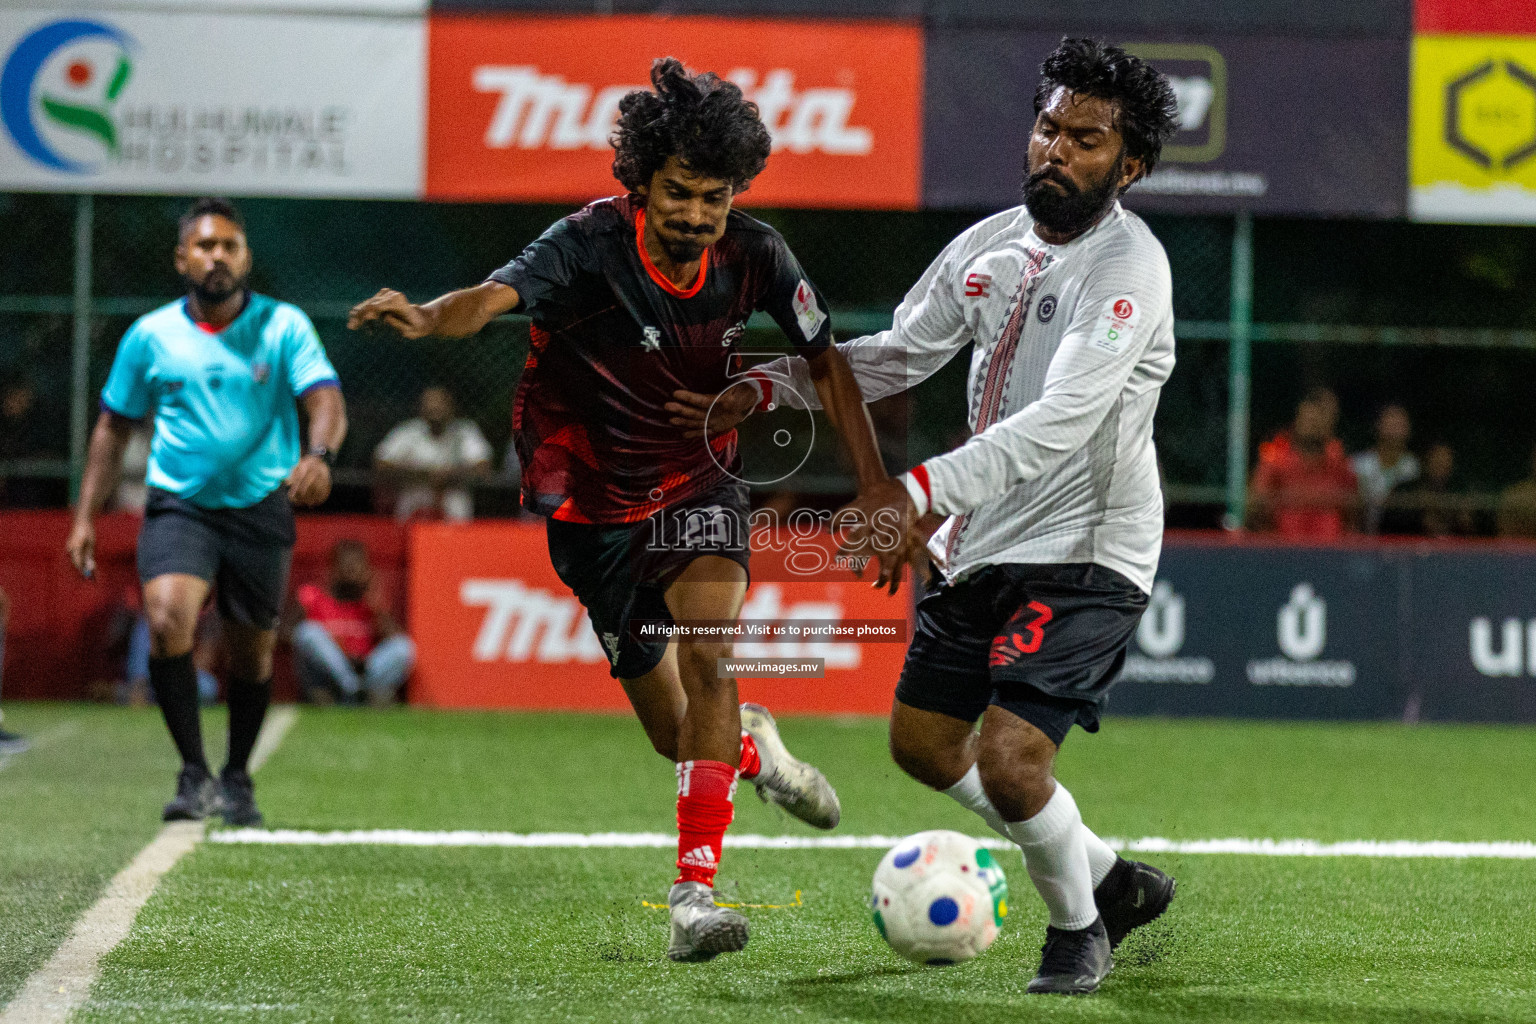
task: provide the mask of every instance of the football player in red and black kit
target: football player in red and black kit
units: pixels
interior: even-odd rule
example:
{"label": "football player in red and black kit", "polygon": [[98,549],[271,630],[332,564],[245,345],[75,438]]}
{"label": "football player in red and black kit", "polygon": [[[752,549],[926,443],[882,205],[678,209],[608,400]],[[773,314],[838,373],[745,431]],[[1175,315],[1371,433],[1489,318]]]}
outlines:
{"label": "football player in red and black kit", "polygon": [[777,231],[731,208],[733,201],[765,166],[772,141],[755,108],[735,86],[710,74],[690,75],[670,57],[652,65],[653,91],[633,91],[620,104],[614,172],[629,194],[596,202],[557,223],[484,283],[417,306],[387,288],[354,309],[348,326],[381,325],[409,338],[470,336],[503,312],[530,316],[532,346],[513,406],[525,505],[546,517],[553,566],[586,607],[611,663],[656,751],[677,763],[678,878],[671,891],[671,959],[699,962],[746,945],[747,918],[714,904],[712,887],[738,775],[756,784],[759,793],[814,826],[832,828],[840,816],[836,795],[819,771],[789,755],[765,709],[738,704],[735,680],[717,673],[717,659],[731,654],[729,639],[645,640],[628,627],[635,620],[736,620],[748,583],[747,487],[737,477],[736,433],[700,430],[689,403],[715,394],[731,423],[757,400],[755,389],[738,382],[736,344],[755,309],[769,313],[810,366],[818,396],[848,449],[861,493],[887,479],[858,386],[833,340],[826,306]]}

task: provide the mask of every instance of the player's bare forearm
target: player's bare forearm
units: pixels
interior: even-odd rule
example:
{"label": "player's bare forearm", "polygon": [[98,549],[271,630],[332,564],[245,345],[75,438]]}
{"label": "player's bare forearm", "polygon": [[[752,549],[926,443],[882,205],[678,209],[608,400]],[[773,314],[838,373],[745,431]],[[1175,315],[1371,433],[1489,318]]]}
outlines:
{"label": "player's bare forearm", "polygon": [[808,360],[811,376],[823,409],[846,446],[853,464],[858,488],[862,493],[872,485],[888,478],[880,454],[873,426],[856,379],[844,355],[832,346]]}
{"label": "player's bare forearm", "polygon": [[476,333],[496,317],[515,308],[521,300],[514,288],[495,282],[486,282],[477,286],[448,293],[426,304],[412,304],[402,293],[386,288],[352,308],[348,318],[348,328],[355,330],[371,327],[385,327],[408,339],[428,337],[463,338]]}
{"label": "player's bare forearm", "polygon": [[420,307],[429,315],[432,324],[431,335],[443,338],[463,338],[477,333],[495,318],[515,308],[520,300],[515,288],[495,282],[487,282],[475,287],[451,292]]}
{"label": "player's bare forearm", "polygon": [[121,469],[122,459],[135,422],[103,410],[92,430],[75,518],[87,522],[100,512],[116,485]]}
{"label": "player's bare forearm", "polygon": [[320,387],[308,392],[303,398],[303,405],[309,421],[308,441],[310,450],[322,446],[332,452],[339,450],[346,436],[348,425],[344,398],[340,389],[336,387]]}

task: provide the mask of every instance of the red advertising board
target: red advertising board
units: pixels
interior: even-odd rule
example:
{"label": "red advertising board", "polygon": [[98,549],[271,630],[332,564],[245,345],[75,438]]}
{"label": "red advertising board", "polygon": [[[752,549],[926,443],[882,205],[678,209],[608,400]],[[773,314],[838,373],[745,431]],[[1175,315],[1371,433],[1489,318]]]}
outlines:
{"label": "red advertising board", "polygon": [[[472,524],[419,524],[412,529],[410,564],[410,623],[419,654],[411,689],[411,702],[436,707],[619,710],[629,707],[619,683],[610,677],[602,646],[580,604],[554,573],[546,551],[544,529],[537,524],[484,522]],[[814,641],[737,644],[735,654],[747,658],[824,658],[825,679],[739,679],[742,698],[763,702],[774,711],[887,714],[907,646],[899,642]],[[834,547],[825,537],[801,538],[798,553],[757,550],[753,557],[753,577],[741,618],[756,621],[905,621],[911,633],[907,590],[893,596],[880,593],[845,571],[794,572],[786,562],[792,556],[803,565],[823,563]]]}
{"label": "red advertising board", "polygon": [[1415,28],[1418,33],[1446,33],[1512,35],[1536,34],[1536,0],[1435,0],[1415,0]]}
{"label": "red advertising board", "polygon": [[647,86],[652,59],[675,55],[695,71],[713,71],[737,83],[758,105],[774,139],[774,155],[742,201],[766,205],[854,208],[915,208],[919,203],[922,144],[923,40],[920,27],[894,24],[754,20],[699,17],[503,17],[433,16],[429,21],[426,189],[428,199],[585,202],[618,192],[608,138],[624,93]]}

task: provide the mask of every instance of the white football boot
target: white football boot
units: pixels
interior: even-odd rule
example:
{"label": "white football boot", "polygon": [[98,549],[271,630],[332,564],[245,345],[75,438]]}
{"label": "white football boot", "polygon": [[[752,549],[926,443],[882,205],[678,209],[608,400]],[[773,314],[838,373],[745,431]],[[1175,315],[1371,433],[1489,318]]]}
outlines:
{"label": "white football boot", "polygon": [[745,702],[740,708],[742,727],[754,739],[761,763],[760,773],[752,781],[760,798],[779,806],[798,819],[816,828],[827,830],[834,828],[840,820],[840,805],[836,792],[817,768],[792,756],[780,738],[774,719],[765,707]]}
{"label": "white football boot", "polygon": [[746,946],[749,936],[749,920],[737,911],[715,905],[713,889],[699,882],[678,882],[673,885],[669,895],[671,922],[670,942],[667,955],[671,960],[681,962],[701,962],[712,960],[718,953],[739,951]]}

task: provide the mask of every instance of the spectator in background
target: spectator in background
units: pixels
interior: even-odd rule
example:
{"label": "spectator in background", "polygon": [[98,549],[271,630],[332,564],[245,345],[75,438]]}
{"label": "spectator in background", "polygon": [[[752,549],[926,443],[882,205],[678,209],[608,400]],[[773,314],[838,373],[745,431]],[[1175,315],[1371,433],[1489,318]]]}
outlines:
{"label": "spectator in background", "polygon": [[1503,491],[1500,496],[1497,515],[1497,530],[1500,537],[1536,539],[1536,449],[1532,450],[1530,464],[1530,475]]}
{"label": "spectator in background", "polygon": [[490,474],[492,449],[473,420],[455,418],[454,400],[445,387],[433,386],[423,391],[419,403],[419,416],[393,427],[375,451],[375,468],[399,489],[394,514],[402,522],[422,513],[452,521],[467,521],[473,517],[472,499],[466,485]]}
{"label": "spectator in background", "polygon": [[1250,485],[1250,521],[1256,529],[1269,529],[1291,539],[1324,539],[1341,536],[1348,531],[1358,502],[1357,482],[1340,441],[1333,435],[1338,413],[1337,399],[1329,388],[1312,388],[1298,404],[1294,424],[1260,446],[1258,464]]}
{"label": "spectator in background", "polygon": [[[16,754],[28,750],[30,743],[20,735],[7,731],[3,726],[3,708],[0,708],[0,755]],[[4,644],[10,609],[10,602],[6,593],[0,589],[0,681],[3,681],[4,661]]]}
{"label": "spectator in background", "polygon": [[1434,537],[1465,536],[1475,533],[1475,524],[1468,504],[1455,482],[1455,452],[1449,444],[1438,442],[1426,449],[1422,476],[1418,481],[1398,487],[1387,498],[1381,520],[1381,533],[1388,534]]}
{"label": "spectator in background", "polygon": [[385,606],[373,585],[373,571],[365,545],[356,540],[341,540],[332,549],[329,585],[324,589],[309,583],[297,589],[297,600],[305,617],[293,627],[292,638],[300,683],[309,699],[323,704],[338,695],[348,703],[365,694],[370,706],[380,707],[392,704],[415,663],[415,646]]}
{"label": "spectator in background", "polygon": [[23,378],[12,378],[0,386],[0,459],[18,459],[36,457],[42,454],[44,447],[41,429],[36,416],[36,394],[30,382]]}
{"label": "spectator in background", "polygon": [[1362,526],[1365,533],[1378,534],[1385,499],[1394,489],[1417,480],[1420,474],[1419,460],[1407,448],[1411,433],[1411,423],[1407,412],[1402,405],[1390,404],[1380,410],[1376,425],[1376,446],[1352,456],[1350,463],[1357,479],[1362,508]]}
{"label": "spectator in background", "polygon": [[[0,461],[42,458],[49,454],[42,425],[37,415],[36,392],[30,381],[22,377],[13,377],[0,386]],[[11,507],[32,507],[47,503],[46,489],[38,481],[25,478],[8,480],[0,475],[0,500]]]}

